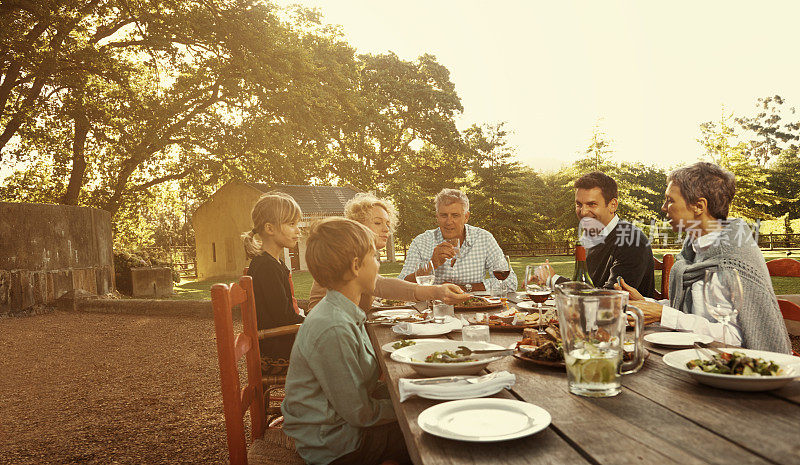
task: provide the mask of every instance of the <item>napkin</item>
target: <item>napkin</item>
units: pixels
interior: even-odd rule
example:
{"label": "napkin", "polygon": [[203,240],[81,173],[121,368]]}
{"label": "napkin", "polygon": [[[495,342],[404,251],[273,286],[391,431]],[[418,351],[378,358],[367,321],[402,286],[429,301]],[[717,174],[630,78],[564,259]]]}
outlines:
{"label": "napkin", "polygon": [[440,330],[443,326],[448,328],[451,330],[460,330],[463,324],[460,320],[450,316],[444,316],[444,323],[409,323],[407,322],[399,323],[393,327],[394,332],[402,335],[411,336],[418,336],[435,335],[442,334]]}
{"label": "napkin", "polygon": [[502,388],[509,388],[515,384],[515,375],[505,371],[501,371],[479,377],[477,383],[472,383],[464,379],[436,384],[417,384],[413,382],[421,379],[415,379],[401,378],[399,381],[399,387],[400,401],[402,402],[415,395],[424,394],[435,396],[466,398],[481,397],[496,392]]}

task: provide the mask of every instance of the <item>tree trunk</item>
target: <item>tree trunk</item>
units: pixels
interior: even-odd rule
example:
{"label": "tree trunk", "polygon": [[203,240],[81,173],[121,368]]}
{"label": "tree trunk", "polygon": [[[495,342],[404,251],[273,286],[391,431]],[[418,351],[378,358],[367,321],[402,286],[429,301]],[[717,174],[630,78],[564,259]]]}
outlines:
{"label": "tree trunk", "polygon": [[90,129],[90,124],[86,112],[83,99],[83,87],[78,91],[77,100],[77,107],[74,112],[74,133],[72,163],[72,168],[68,185],[66,191],[61,200],[61,204],[72,205],[77,205],[82,186],[84,181],[87,164],[85,158],[85,145],[88,133]]}

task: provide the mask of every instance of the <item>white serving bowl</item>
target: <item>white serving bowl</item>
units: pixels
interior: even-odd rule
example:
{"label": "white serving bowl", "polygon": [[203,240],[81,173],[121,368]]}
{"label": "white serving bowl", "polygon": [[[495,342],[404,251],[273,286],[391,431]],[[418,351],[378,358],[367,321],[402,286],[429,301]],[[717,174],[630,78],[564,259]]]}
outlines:
{"label": "white serving bowl", "polygon": [[763,391],[781,388],[796,378],[800,376],[800,358],[787,354],[738,348],[725,348],[720,350],[727,352],[740,352],[750,357],[773,361],[786,371],[785,376],[749,376],[708,373],[687,368],[686,363],[691,360],[699,358],[708,359],[708,357],[700,357],[694,349],[677,350],[663,356],[663,361],[669,366],[674,369],[688,374],[698,382],[717,388],[740,391]]}
{"label": "white serving bowl", "polygon": [[491,357],[472,362],[440,363],[429,363],[424,361],[427,356],[434,352],[440,352],[448,350],[455,352],[459,346],[464,346],[474,350],[479,349],[494,349],[501,350],[506,348],[499,345],[486,342],[470,341],[449,341],[432,342],[419,345],[404,347],[391,353],[391,359],[401,363],[409,364],[419,375],[434,377],[442,376],[478,374],[491,362],[498,360],[503,356]]}

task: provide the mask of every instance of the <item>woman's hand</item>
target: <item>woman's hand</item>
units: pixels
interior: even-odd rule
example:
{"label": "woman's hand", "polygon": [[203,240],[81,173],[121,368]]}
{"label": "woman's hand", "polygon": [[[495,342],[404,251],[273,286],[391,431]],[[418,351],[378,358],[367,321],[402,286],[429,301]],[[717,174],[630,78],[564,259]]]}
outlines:
{"label": "woman's hand", "polygon": [[457,285],[450,283],[444,283],[444,284],[433,286],[418,286],[418,300],[440,300],[449,305],[453,305],[469,299],[471,295],[466,293]]}
{"label": "woman's hand", "polygon": [[[640,294],[638,290],[625,283],[624,279],[620,277],[618,283],[613,286],[617,290],[623,290],[629,292],[629,301],[645,301],[644,297]],[[659,315],[660,317],[660,310]]]}
{"label": "woman's hand", "polygon": [[629,304],[638,308],[642,311],[644,318],[643,324],[649,324],[656,323],[661,321],[661,316],[663,308],[661,304],[644,300],[639,300]]}

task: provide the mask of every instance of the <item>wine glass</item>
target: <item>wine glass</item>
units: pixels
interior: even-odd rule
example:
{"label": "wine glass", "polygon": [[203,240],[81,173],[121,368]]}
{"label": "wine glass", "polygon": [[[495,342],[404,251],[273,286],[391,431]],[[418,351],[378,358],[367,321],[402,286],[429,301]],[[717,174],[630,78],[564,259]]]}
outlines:
{"label": "wine glass", "polygon": [[734,269],[706,269],[703,287],[703,293],[707,312],[723,324],[722,343],[727,345],[725,334],[732,317],[738,313],[743,297],[743,290],[740,277],[738,271]]}
{"label": "wine glass", "polygon": [[[511,269],[510,259],[508,255],[504,255],[504,259],[500,262],[495,264],[493,271],[494,277],[500,281],[505,281],[509,277],[512,267]],[[504,288],[508,292],[512,289]],[[508,286],[506,283],[504,286]]]}
{"label": "wine glass", "polygon": [[537,281],[538,281],[536,271],[538,267],[534,267],[534,265],[527,265],[525,273],[525,292],[533,302],[537,304],[537,308],[539,313],[538,326],[538,333],[541,335],[546,334],[542,326],[544,319],[542,308],[542,305],[550,295],[551,291],[548,287],[538,284]]}
{"label": "wine glass", "polygon": [[455,251],[455,256],[451,257],[453,258],[448,259],[450,262],[450,266],[453,267],[458,256],[460,249],[461,243],[461,239],[459,238],[449,238],[451,239],[447,239],[444,241],[452,245]]}

